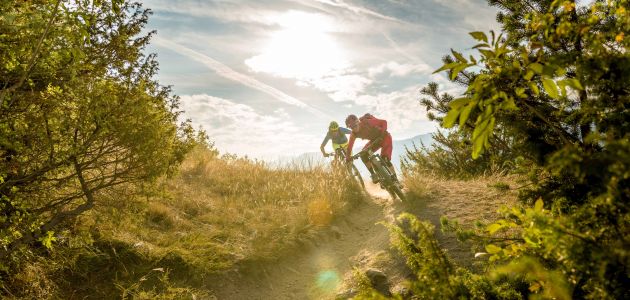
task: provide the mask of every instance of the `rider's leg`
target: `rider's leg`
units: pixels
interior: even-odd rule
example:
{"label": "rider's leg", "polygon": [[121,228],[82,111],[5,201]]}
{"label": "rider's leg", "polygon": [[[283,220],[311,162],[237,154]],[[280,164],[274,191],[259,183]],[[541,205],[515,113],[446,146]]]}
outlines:
{"label": "rider's leg", "polygon": [[371,162],[370,161],[368,156],[367,153],[363,152],[361,156],[361,159],[367,168],[370,173],[371,178],[373,183],[378,183],[379,180],[378,179],[377,175],[376,175]]}
{"label": "rider's leg", "polygon": [[397,177],[395,169],[393,165],[389,159],[385,158],[384,157],[385,164],[386,166],[389,170],[392,175],[392,179],[397,180],[398,180]]}
{"label": "rider's leg", "polygon": [[393,176],[393,179],[397,180],[397,178],[394,166],[391,162],[391,158],[393,147],[392,139],[391,135],[387,134],[383,140],[382,144],[381,153],[381,157],[383,157],[386,163],[387,168],[388,168]]}
{"label": "rider's leg", "polygon": [[[362,160],[368,169],[371,175],[372,181],[374,183],[378,183],[380,179],[379,178],[375,173],[375,171],[371,162],[368,157],[367,153],[363,152]],[[365,145],[363,149],[371,149],[371,151],[376,151],[381,147],[382,143],[373,144],[371,140],[370,142],[369,142]]]}
{"label": "rider's leg", "polygon": [[[344,151],[344,148],[347,148],[347,143],[343,144],[339,144],[333,143],[334,155],[334,161],[337,167],[340,167],[345,165],[345,161],[342,158],[342,154],[339,152]],[[347,152],[345,152],[343,156],[344,157]]]}

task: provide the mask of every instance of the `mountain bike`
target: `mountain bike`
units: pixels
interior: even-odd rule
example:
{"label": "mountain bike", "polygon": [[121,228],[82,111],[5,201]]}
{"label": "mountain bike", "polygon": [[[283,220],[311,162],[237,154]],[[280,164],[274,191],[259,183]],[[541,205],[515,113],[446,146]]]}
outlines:
{"label": "mountain bike", "polygon": [[390,194],[393,200],[397,197],[402,201],[405,201],[405,196],[402,190],[402,186],[400,182],[395,178],[395,176],[386,165],[386,163],[382,157],[369,148],[363,150],[356,154],[352,156],[352,160],[359,158],[363,153],[367,153],[369,161],[371,162],[374,171],[379,181],[380,186]]}
{"label": "mountain bike", "polygon": [[365,191],[365,185],[362,177],[358,169],[352,161],[346,162],[346,152],[341,148],[336,148],[335,151],[335,159],[337,162],[338,166],[342,167],[345,173]]}

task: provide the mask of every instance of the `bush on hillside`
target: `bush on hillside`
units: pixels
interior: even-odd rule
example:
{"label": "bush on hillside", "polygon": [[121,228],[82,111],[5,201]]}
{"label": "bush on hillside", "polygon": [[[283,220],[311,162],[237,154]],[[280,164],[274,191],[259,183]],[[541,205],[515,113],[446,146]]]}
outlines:
{"label": "bush on hillside", "polygon": [[498,20],[504,29],[501,35],[472,32],[471,36],[479,42],[475,47],[481,55],[466,57],[455,50],[438,71],[446,70],[450,78],[468,87],[462,97],[438,103],[445,115],[441,116],[443,126],[459,130],[462,141],[476,159],[505,148],[496,139],[510,141],[510,156],[518,158],[520,166],[527,166],[530,183],[520,194],[525,206],[504,210],[502,219],[461,237],[474,237],[484,245],[493,267],[486,277],[500,272],[514,278],[524,278],[529,287],[524,296],[530,295],[563,299],[576,298],[615,299],[629,298],[630,239],[629,195],[630,188],[630,91],[627,84],[630,80],[630,39],[630,16],[628,0],[596,1],[584,7],[576,6],[575,1],[488,1],[500,9]]}
{"label": "bush on hillside", "polygon": [[23,262],[50,251],[56,243],[68,239],[69,229],[78,216],[84,215],[96,207],[124,202],[129,196],[138,192],[142,185],[156,179],[176,167],[194,143],[193,131],[187,123],[178,126],[178,100],[167,87],[161,86],[154,78],[158,68],[154,55],[143,55],[152,33],[142,33],[150,12],[138,4],[120,0],[109,1],[1,1],[0,6],[0,132],[0,283],[4,283],[10,274],[17,272]]}

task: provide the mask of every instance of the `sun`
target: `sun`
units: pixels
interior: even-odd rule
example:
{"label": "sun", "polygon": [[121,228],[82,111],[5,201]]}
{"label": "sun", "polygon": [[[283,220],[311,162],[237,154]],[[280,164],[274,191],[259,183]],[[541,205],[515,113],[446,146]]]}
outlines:
{"label": "sun", "polygon": [[305,81],[320,78],[349,67],[349,63],[343,50],[335,40],[331,33],[334,29],[334,22],[322,15],[297,11],[288,11],[275,20],[282,29],[272,33],[269,41],[262,49],[261,54],[248,59],[244,62],[254,71],[268,73],[278,76],[288,78],[294,78]]}

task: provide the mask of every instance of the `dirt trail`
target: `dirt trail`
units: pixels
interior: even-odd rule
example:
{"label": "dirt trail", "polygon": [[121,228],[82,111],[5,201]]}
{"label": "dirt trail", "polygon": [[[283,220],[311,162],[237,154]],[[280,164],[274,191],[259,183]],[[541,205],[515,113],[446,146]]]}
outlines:
{"label": "dirt trail", "polygon": [[[342,285],[343,279],[351,276],[353,267],[380,266],[389,269],[383,270],[392,281],[404,276],[406,271],[401,259],[395,257],[389,246],[389,233],[385,227],[377,223],[383,221],[392,222],[395,215],[403,211],[418,212],[422,207],[405,205],[398,200],[392,201],[387,192],[374,185],[369,185],[368,191],[372,197],[365,203],[359,204],[347,215],[333,222],[328,231],[331,233],[296,251],[293,255],[287,256],[274,263],[266,263],[255,265],[243,270],[236,276],[231,276],[214,287],[214,292],[218,299],[334,299]],[[424,212],[425,217],[435,220],[436,216],[429,216]]]}

